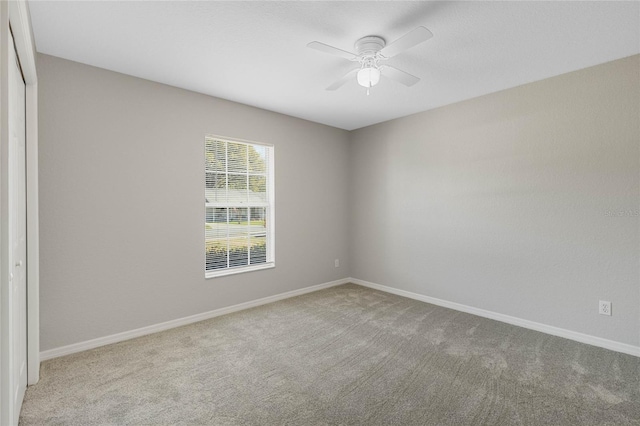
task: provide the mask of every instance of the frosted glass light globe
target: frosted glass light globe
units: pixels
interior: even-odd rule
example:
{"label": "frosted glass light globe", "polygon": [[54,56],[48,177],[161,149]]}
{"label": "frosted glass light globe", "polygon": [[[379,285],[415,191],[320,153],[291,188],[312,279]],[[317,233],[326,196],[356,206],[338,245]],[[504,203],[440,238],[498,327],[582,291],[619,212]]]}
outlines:
{"label": "frosted glass light globe", "polygon": [[364,87],[372,87],[379,83],[381,73],[379,69],[375,68],[364,68],[359,70],[357,74],[357,80],[360,85]]}

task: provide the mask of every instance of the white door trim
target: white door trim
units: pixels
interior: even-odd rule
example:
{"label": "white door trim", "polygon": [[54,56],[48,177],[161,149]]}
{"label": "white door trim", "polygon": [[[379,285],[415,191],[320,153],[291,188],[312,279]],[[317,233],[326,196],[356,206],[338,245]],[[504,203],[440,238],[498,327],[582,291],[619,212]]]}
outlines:
{"label": "white door trim", "polygon": [[8,164],[7,160],[9,138],[8,127],[8,98],[9,48],[13,49],[9,42],[9,28],[11,27],[26,83],[27,157],[27,274],[27,334],[28,384],[35,384],[39,378],[39,265],[38,208],[38,157],[36,56],[28,6],[25,0],[0,2],[0,214],[0,347],[0,425],[17,425],[19,413],[9,418],[9,404],[12,404],[8,378],[10,374],[7,355],[11,349],[5,330],[8,326],[7,315],[8,311],[7,307],[10,269],[8,262],[9,239],[8,208]]}

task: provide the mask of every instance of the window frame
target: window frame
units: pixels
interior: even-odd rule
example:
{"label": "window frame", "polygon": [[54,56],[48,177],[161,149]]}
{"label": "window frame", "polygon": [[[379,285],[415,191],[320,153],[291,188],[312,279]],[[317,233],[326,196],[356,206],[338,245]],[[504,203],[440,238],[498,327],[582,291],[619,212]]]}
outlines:
{"label": "window frame", "polygon": [[[219,207],[214,203],[207,203],[206,194],[204,206],[205,220],[204,247],[205,249],[204,260],[205,279],[214,278],[248,272],[273,268],[275,267],[275,175],[274,171],[275,165],[275,148],[273,144],[242,139],[223,136],[207,133],[204,137],[204,153],[206,158],[206,148],[208,139],[214,139],[227,143],[238,143],[248,145],[254,145],[265,147],[268,151],[265,176],[266,176],[267,211],[266,226],[266,262],[258,264],[228,267],[209,271],[207,270],[206,253],[207,242],[206,233],[206,226],[207,208],[231,208],[231,206]],[[205,164],[204,190],[207,191],[207,169]],[[237,207],[250,209],[258,206],[249,204],[241,206]],[[229,176],[229,171],[227,170],[224,175]]]}

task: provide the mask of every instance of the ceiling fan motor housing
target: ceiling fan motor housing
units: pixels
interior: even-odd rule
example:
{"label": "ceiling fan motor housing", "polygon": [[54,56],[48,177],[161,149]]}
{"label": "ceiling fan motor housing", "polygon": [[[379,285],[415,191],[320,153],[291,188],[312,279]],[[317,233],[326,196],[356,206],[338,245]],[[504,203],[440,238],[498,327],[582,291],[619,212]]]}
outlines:
{"label": "ceiling fan motor housing", "polygon": [[356,42],[354,46],[359,56],[375,56],[378,51],[385,47],[386,43],[384,39],[380,37],[376,36],[367,36],[360,39]]}

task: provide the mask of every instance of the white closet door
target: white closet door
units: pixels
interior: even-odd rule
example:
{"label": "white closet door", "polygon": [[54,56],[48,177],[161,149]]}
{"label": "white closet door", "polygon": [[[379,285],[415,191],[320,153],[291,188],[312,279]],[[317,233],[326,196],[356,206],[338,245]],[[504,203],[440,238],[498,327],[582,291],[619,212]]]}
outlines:
{"label": "white closet door", "polygon": [[13,45],[13,39],[11,39],[9,58],[9,183],[9,227],[10,266],[12,269],[10,275],[10,330],[11,350],[9,356],[11,375],[11,387],[13,403],[13,411],[11,417],[16,424],[18,420],[27,382],[27,309],[26,220],[26,125],[25,102],[25,85]]}

